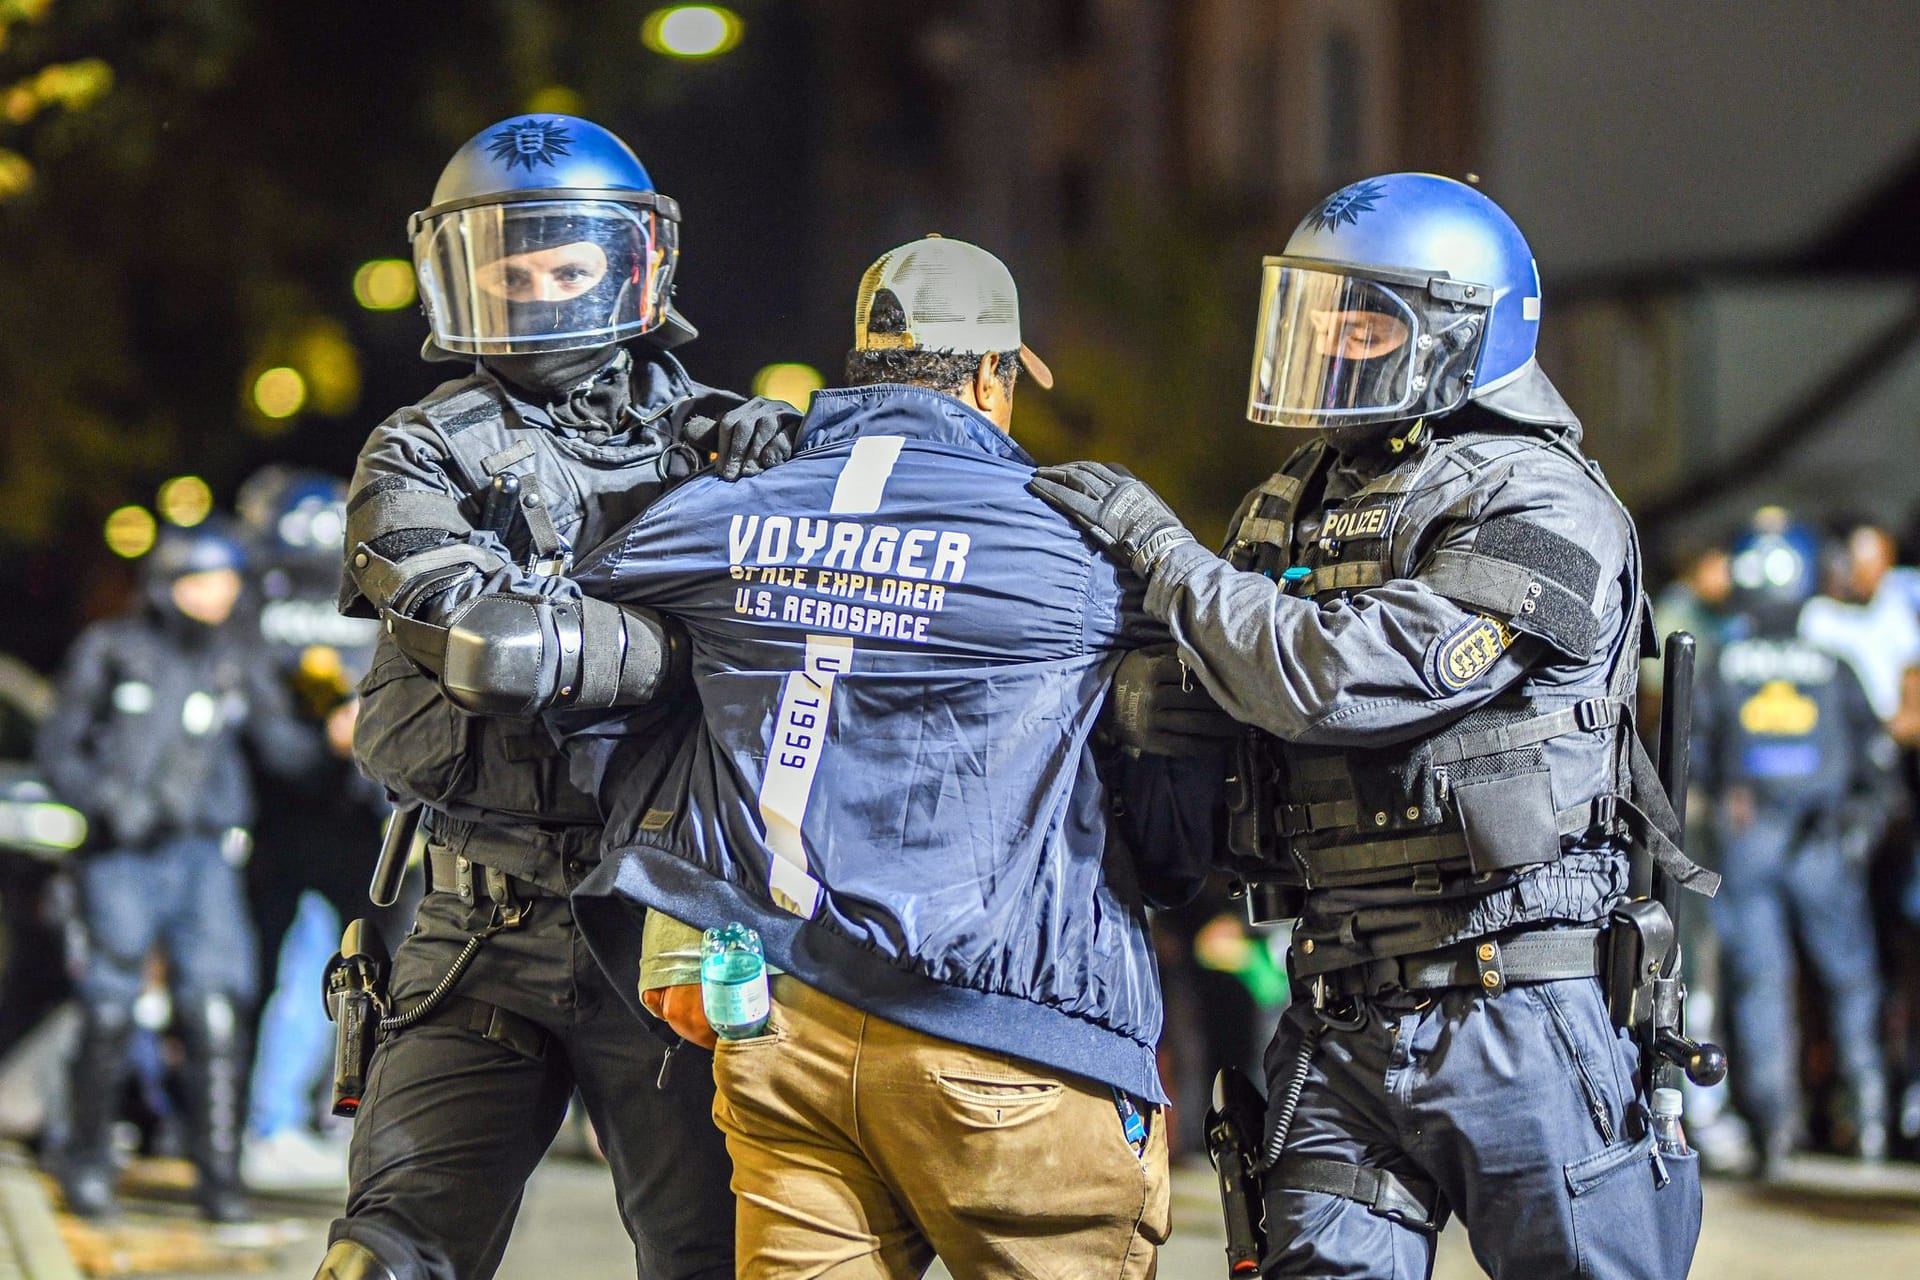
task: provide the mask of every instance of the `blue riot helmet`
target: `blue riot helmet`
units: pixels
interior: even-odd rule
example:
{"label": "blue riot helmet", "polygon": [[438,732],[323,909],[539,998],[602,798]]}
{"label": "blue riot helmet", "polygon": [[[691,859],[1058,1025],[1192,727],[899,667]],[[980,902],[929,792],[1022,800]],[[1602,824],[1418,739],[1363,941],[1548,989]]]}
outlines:
{"label": "blue riot helmet", "polygon": [[189,574],[227,570],[243,573],[247,566],[247,555],[244,545],[228,521],[216,516],[189,528],[163,524],[142,567],[149,581],[167,584]]}
{"label": "blue riot helmet", "polygon": [[270,557],[279,560],[309,558],[337,564],[343,552],[347,490],[347,481],[325,473],[281,464],[271,464],[251,474],[236,493],[235,508],[252,543]]}
{"label": "blue riot helmet", "polygon": [[242,539],[228,521],[216,515],[189,529],[165,524],[161,527],[153,547],[142,561],[143,586],[149,603],[169,615],[177,612],[172,590],[176,582],[191,575],[224,571],[244,574],[248,564],[248,555]]}
{"label": "blue riot helmet", "polygon": [[1756,512],[1747,530],[1736,539],[1731,549],[1731,608],[1748,622],[1756,635],[1784,636],[1794,634],[1802,608],[1818,589],[1820,540],[1811,529],[1792,520],[1780,507],[1766,507]]}
{"label": "blue riot helmet", "polygon": [[469,355],[525,354],[594,348],[652,332],[661,346],[676,345],[694,332],[669,304],[678,251],[678,205],[656,191],[644,166],[622,141],[597,124],[570,116],[542,114],[511,117],[480,132],[454,155],[435,186],[431,205],[410,218],[408,228],[432,348]]}
{"label": "blue riot helmet", "polygon": [[1445,414],[1471,400],[1523,421],[1572,423],[1574,417],[1533,360],[1541,308],[1538,273],[1526,239],[1502,209],[1473,187],[1436,175],[1400,172],[1345,186],[1315,207],[1299,225],[1280,256],[1265,258],[1248,413],[1250,420],[1269,425],[1326,428],[1393,422]]}

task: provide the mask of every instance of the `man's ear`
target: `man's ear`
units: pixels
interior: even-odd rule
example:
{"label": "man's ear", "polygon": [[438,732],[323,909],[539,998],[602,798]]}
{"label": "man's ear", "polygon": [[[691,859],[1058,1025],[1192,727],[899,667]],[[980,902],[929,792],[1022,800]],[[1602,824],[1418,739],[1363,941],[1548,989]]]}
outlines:
{"label": "man's ear", "polygon": [[1004,390],[998,377],[998,369],[1000,357],[998,353],[987,353],[981,357],[974,374],[974,394],[976,402],[984,409],[991,409],[1004,395]]}

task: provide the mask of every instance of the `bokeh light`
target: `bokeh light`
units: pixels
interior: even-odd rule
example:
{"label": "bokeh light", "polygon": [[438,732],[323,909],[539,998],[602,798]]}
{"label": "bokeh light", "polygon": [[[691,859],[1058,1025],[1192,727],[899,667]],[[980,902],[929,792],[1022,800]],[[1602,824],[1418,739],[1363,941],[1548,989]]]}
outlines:
{"label": "bokeh light", "polygon": [[191,527],[202,523],[212,511],[213,499],[210,487],[203,478],[193,475],[183,475],[168,480],[161,485],[157,493],[156,507],[162,517],[172,524],[181,527]]}
{"label": "bokeh light", "polygon": [[642,42],[651,50],[673,57],[693,59],[717,56],[738,46],[745,26],[737,15],[725,8],[709,5],[680,5],[654,10],[642,23]]}
{"label": "bokeh light", "polygon": [[390,311],[404,308],[413,303],[417,295],[415,274],[411,263],[402,259],[375,259],[362,264],[353,277],[353,290],[356,301],[366,310]]}
{"label": "bokeh light", "polygon": [[312,412],[333,416],[345,414],[357,406],[362,383],[360,358],[342,325],[330,318],[318,317],[306,322],[291,343],[283,359],[305,379],[305,407]]}
{"label": "bokeh light", "polygon": [[152,549],[157,535],[157,523],[152,513],[139,505],[128,505],[117,509],[108,515],[103,533],[108,546],[115,554],[128,559],[138,558]]}
{"label": "bokeh light", "polygon": [[578,91],[563,85],[549,85],[534,92],[526,101],[524,109],[527,114],[555,114],[581,116],[586,113],[585,100]]}
{"label": "bokeh light", "polygon": [[300,411],[306,401],[307,389],[305,380],[297,370],[284,366],[266,369],[256,379],[253,386],[253,402],[259,412],[267,418],[277,420],[289,418]]}
{"label": "bokeh light", "polygon": [[817,369],[802,363],[776,363],[763,367],[754,377],[751,384],[755,395],[783,401],[804,411],[807,407],[811,394],[824,386],[824,379]]}

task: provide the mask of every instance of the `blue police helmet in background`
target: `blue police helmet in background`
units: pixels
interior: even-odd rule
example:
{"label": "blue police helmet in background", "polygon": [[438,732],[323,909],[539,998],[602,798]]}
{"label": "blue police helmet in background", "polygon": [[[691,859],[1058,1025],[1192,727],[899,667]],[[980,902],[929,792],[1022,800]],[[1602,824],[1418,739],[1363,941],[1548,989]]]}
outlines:
{"label": "blue police helmet in background", "polygon": [[1398,173],[1353,183],[1328,196],[1301,221],[1281,255],[1266,259],[1248,413],[1256,423],[1326,428],[1408,420],[1451,412],[1471,400],[1524,421],[1571,422],[1573,416],[1534,362],[1541,311],[1541,283],[1529,244],[1511,218],[1479,189],[1432,174]]}
{"label": "blue police helmet in background", "polygon": [[189,574],[227,570],[244,573],[248,563],[247,551],[243,541],[230,522],[219,516],[213,516],[190,528],[162,525],[153,547],[141,564],[148,583],[164,587]]}
{"label": "blue police helmet in background", "polygon": [[1758,511],[1730,549],[1733,588],[1730,603],[1737,612],[1749,616],[1762,634],[1783,634],[1792,632],[1802,606],[1818,591],[1820,540],[1811,528],[1792,519],[1784,509],[1769,506]]}
{"label": "blue police helmet in background", "polygon": [[598,124],[562,114],[514,116],[482,130],[455,154],[437,182],[430,206],[409,218],[408,230],[430,334],[428,354],[519,354],[592,348],[650,333],[661,347],[674,345],[695,333],[671,307],[672,283],[678,257],[678,206],[655,189],[646,168],[624,142]]}
{"label": "blue police helmet in background", "polygon": [[234,503],[244,531],[252,545],[273,558],[310,557],[338,563],[343,551],[348,483],[344,479],[320,471],[281,464],[270,464],[254,472],[241,484]]}

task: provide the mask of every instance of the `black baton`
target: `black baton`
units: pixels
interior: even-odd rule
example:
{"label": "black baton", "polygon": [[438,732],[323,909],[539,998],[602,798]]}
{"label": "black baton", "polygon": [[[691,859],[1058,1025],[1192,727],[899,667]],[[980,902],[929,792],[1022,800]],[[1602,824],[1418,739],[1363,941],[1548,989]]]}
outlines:
{"label": "black baton", "polygon": [[403,807],[396,805],[386,825],[381,846],[369,886],[369,896],[374,905],[384,908],[393,905],[397,898],[423,812],[422,807],[417,805]]}

